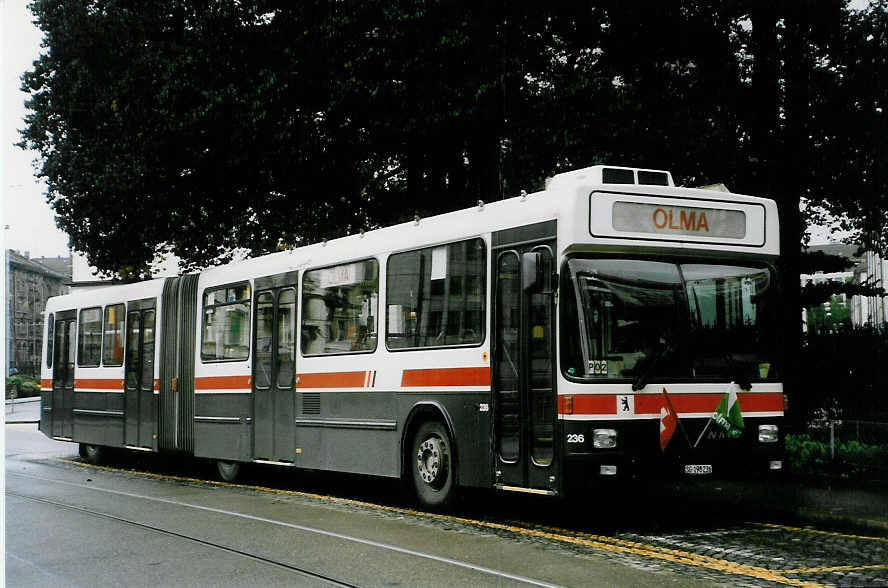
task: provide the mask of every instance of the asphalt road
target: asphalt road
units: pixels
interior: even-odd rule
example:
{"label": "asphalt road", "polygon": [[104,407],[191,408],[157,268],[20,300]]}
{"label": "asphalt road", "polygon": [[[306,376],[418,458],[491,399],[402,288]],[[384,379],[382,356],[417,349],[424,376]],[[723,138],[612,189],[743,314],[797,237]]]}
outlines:
{"label": "asphalt road", "polygon": [[483,532],[468,532],[458,526],[446,528],[422,519],[295,495],[279,494],[82,467],[53,457],[74,457],[74,445],[53,443],[34,432],[34,425],[7,425],[6,505],[7,509],[6,577],[8,586],[175,585],[401,585],[422,586],[463,585],[712,585],[709,581],[687,579],[612,561],[605,557],[579,557],[568,551],[552,551],[539,544]]}
{"label": "asphalt road", "polygon": [[79,463],[75,445],[46,439],[31,425],[7,424],[6,429],[6,580],[8,586],[195,585],[509,586],[514,585],[613,586],[661,586],[888,585],[888,538],[808,524],[797,526],[765,515],[759,497],[723,500],[710,492],[711,501],[654,488],[631,495],[604,495],[584,507],[489,493],[474,494],[452,515],[418,513],[405,504],[391,483],[372,479],[299,473],[268,468],[255,469],[241,485],[213,482],[209,468],[192,461],[171,461],[138,455],[119,458],[103,469]]}

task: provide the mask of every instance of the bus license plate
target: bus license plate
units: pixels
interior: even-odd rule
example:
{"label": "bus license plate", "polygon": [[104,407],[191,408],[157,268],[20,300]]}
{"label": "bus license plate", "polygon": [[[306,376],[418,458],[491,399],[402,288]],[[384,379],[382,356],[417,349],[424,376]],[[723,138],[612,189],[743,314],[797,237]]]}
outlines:
{"label": "bus license plate", "polygon": [[705,475],[712,474],[712,465],[707,464],[703,465],[684,465],[684,473],[691,475]]}

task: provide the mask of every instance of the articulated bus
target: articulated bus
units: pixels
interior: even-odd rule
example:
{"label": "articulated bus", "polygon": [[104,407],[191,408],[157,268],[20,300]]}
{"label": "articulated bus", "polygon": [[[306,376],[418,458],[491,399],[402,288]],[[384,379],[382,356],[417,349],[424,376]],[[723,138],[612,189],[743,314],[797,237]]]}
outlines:
{"label": "articulated bus", "polygon": [[[782,468],[783,388],[780,379],[779,298],[775,267],[779,252],[777,207],[772,200],[716,191],[676,187],[669,172],[596,165],[549,178],[545,190],[471,208],[213,268],[194,274],[103,288],[52,298],[47,305],[41,391],[41,432],[53,438],[79,443],[82,457],[95,463],[108,448],[185,454],[217,461],[220,476],[231,481],[245,462],[401,478],[413,486],[420,504],[434,509],[450,502],[459,486],[552,495],[582,493],[607,480],[645,476],[763,475]],[[744,427],[730,432],[712,419],[727,398],[737,401]],[[663,442],[668,419],[677,430]]]}

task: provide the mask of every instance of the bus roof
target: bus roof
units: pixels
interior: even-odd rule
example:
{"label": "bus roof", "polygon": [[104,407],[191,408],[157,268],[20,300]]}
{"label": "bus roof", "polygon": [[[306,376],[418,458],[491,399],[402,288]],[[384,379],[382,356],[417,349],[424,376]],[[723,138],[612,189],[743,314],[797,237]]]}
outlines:
{"label": "bus roof", "polygon": [[[221,284],[332,264],[421,247],[428,247],[511,228],[553,220],[558,220],[558,252],[604,248],[625,250],[639,247],[658,249],[667,248],[691,251],[751,254],[774,257],[779,253],[776,203],[771,199],[693,188],[675,187],[670,173],[665,171],[613,166],[593,166],[556,175],[548,181],[545,190],[488,203],[480,201],[476,206],[327,241],[206,269],[201,272],[201,283]],[[159,296],[163,286],[163,278],[145,282],[116,286],[114,296],[102,294],[103,288],[56,298],[50,309],[100,305],[102,300]],[[718,223],[724,234],[713,237],[702,232]],[[741,215],[745,221],[744,234],[738,239]]]}

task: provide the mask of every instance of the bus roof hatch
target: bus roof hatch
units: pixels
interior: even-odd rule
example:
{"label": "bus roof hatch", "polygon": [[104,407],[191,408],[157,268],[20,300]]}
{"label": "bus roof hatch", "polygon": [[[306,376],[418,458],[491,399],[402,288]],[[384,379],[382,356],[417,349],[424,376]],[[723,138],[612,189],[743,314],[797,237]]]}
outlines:
{"label": "bus roof hatch", "polygon": [[546,189],[553,189],[569,183],[581,182],[599,184],[619,184],[624,185],[629,184],[642,185],[675,186],[670,171],[615,166],[597,165],[556,175],[546,180]]}

